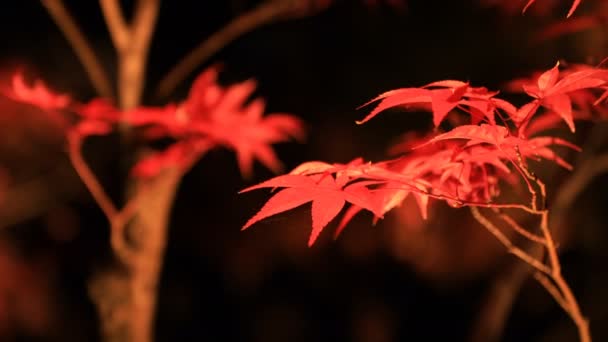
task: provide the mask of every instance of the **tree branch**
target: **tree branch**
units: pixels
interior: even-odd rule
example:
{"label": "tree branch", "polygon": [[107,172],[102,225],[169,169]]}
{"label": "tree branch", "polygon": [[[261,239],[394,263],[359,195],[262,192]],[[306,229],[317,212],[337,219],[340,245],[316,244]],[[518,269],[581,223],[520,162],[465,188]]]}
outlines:
{"label": "tree branch", "polygon": [[501,232],[499,228],[497,227],[484,216],[482,215],[477,207],[472,206],[470,209],[474,218],[491,233],[506,247],[509,253],[513,254],[537,270],[548,275],[552,275],[552,270],[548,267],[523,250],[513,244],[509,238]]}
{"label": "tree branch", "polygon": [[510,226],[518,233],[531,241],[536,242],[542,245],[546,245],[547,241],[542,237],[530,232],[524,228],[514,219],[510,216],[502,212],[496,208],[494,208],[498,216]]}
{"label": "tree branch", "polygon": [[103,97],[109,98],[113,98],[112,86],[104,70],[90,45],[65,7],[61,0],[41,0],[41,2],[47,10],[51,17],[62,32],[66,38],[82,64],[93,86],[98,94]]}
{"label": "tree branch", "polygon": [[[579,305],[569,286],[561,273],[561,266],[557,254],[557,250],[548,226],[548,212],[545,210],[541,220],[541,229],[547,241],[547,248],[552,271],[549,275],[561,293],[563,297],[556,297],[550,292],[560,305],[566,304],[568,309],[566,311],[572,319],[578,328],[579,338],[581,342],[590,342],[591,338],[589,330],[588,322],[581,312]],[[559,301],[563,298],[563,301]],[[546,285],[541,282],[544,286]]]}
{"label": "tree branch", "polygon": [[119,0],[100,0],[100,4],[105,21],[112,40],[116,49],[119,50],[124,48],[128,43],[130,34],[128,26],[124,18],[123,12],[120,5]]}
{"label": "tree branch", "polygon": [[269,23],[280,17],[284,13],[291,9],[290,1],[267,1],[252,10],[237,17],[221,29],[207,38],[185,56],[161,79],[155,93],[157,97],[166,97],[191,73],[200,65],[202,64],[224,47],[243,35],[259,27]]}
{"label": "tree branch", "polygon": [[100,0],[105,19],[118,55],[118,101],[121,109],[127,110],[139,105],[145,83],[145,73],[150,42],[157,18],[160,5],[159,0],[137,0],[135,16],[131,24],[126,23],[118,0]]}
{"label": "tree branch", "polygon": [[538,272],[534,272],[534,277],[549,293],[555,300],[558,304],[566,313],[570,314],[570,308],[568,304],[559,290],[546,275]]}
{"label": "tree branch", "polygon": [[95,175],[84,160],[81,153],[82,141],[80,137],[74,134],[68,134],[68,154],[74,168],[94,199],[110,222],[113,220],[118,211],[110,198],[105,191]]}

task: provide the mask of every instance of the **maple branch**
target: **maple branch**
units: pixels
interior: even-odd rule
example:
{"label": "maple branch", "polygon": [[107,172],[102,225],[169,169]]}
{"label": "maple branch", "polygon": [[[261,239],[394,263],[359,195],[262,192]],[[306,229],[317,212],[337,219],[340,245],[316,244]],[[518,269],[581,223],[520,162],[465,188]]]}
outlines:
{"label": "maple branch", "polygon": [[557,249],[552,236],[549,230],[548,225],[548,211],[544,211],[541,217],[541,222],[540,226],[544,236],[547,242],[547,246],[549,258],[549,261],[551,265],[552,270],[552,274],[557,274],[561,273],[561,267],[557,253]]}
{"label": "maple branch", "polygon": [[145,190],[139,188],[134,191],[133,196],[113,218],[111,222],[111,233],[110,240],[111,246],[117,256],[125,265],[134,266],[138,257],[138,253],[127,243],[127,239],[125,232],[126,227],[130,220],[136,215],[139,208],[141,198],[144,196]]}
{"label": "maple branch", "polygon": [[[580,341],[585,342],[591,341],[588,321],[582,314],[579,305],[570,288],[561,273],[561,266],[557,254],[557,250],[548,226],[548,211],[545,210],[541,218],[541,229],[547,241],[547,247],[549,259],[551,266],[551,272],[549,275],[556,285],[562,294],[563,298],[569,309],[567,312],[577,326],[579,335]],[[559,299],[554,296],[557,300]]]}
{"label": "maple branch", "polygon": [[[423,191],[405,182],[402,183],[407,187],[386,187],[382,189],[408,190],[411,191],[416,192],[434,199],[454,201],[459,203],[464,206],[475,207],[490,208],[497,209],[517,209],[536,215],[541,215],[542,211],[523,204],[517,203],[502,203],[486,202],[464,201],[462,199],[452,196],[441,194],[435,194],[428,191]],[[398,180],[390,179],[396,182],[401,182]],[[374,192],[374,189],[370,190]]]}
{"label": "maple branch", "polygon": [[[478,314],[470,339],[471,342],[493,342],[500,341],[504,331],[504,327],[514,302],[522,286],[528,278],[530,271],[530,267],[525,263],[514,260],[514,263],[507,269],[502,271],[497,274],[485,296],[484,303]],[[533,258],[538,259],[542,258],[544,251],[544,246],[539,244],[531,244],[526,250]],[[540,275],[544,273],[535,272]]]}
{"label": "maple branch", "polygon": [[128,43],[129,37],[129,29],[124,18],[124,17],[119,0],[100,0],[100,4],[105,21],[112,40],[116,48],[121,49]]}
{"label": "maple branch", "polygon": [[[479,315],[472,341],[479,342],[494,341],[498,339],[502,332],[504,323],[514,300],[515,295],[521,287],[530,270],[522,264],[514,266],[508,276],[499,276],[495,281],[483,310]],[[559,187],[559,191],[554,197],[550,214],[550,220],[557,223],[558,234],[564,235],[564,216],[578,196],[597,177],[601,174],[608,172],[608,153],[599,157],[586,159],[581,165],[577,165],[576,172]],[[534,275],[556,300],[561,308],[568,307],[558,289],[558,296],[551,293],[551,289],[541,282],[546,279],[550,287],[557,288],[544,274],[536,272]],[[530,254],[540,258],[544,252],[539,244],[531,247]],[[570,309],[564,309],[565,313]]]}
{"label": "maple branch", "polygon": [[138,49],[142,55],[147,56],[153,31],[154,31],[156,20],[160,6],[159,0],[138,0],[135,15],[131,29],[131,42],[138,45]]}
{"label": "maple branch", "polygon": [[587,320],[582,314],[578,303],[568,284],[562,275],[561,266],[557,252],[557,248],[549,229],[549,211],[545,209],[545,205],[547,194],[545,184],[524,166],[524,171],[527,177],[535,182],[541,193],[541,204],[542,210],[540,227],[546,242],[548,255],[551,266],[551,271],[550,276],[561,293],[563,297],[557,296],[552,292],[556,289],[550,289],[541,280],[541,283],[549,292],[553,296],[560,306],[565,304],[568,308],[566,311],[570,316],[578,328],[580,341],[591,341],[591,337],[589,333],[589,324]]}
{"label": "maple branch", "polygon": [[261,26],[269,23],[288,11],[291,7],[290,1],[267,1],[252,10],[237,17],[222,28],[204,40],[196,47],[185,56],[161,79],[155,93],[157,97],[166,97],[192,72],[216,53],[224,47],[243,35]]}
{"label": "maple branch", "polygon": [[556,301],[561,308],[567,313],[570,314],[570,307],[559,290],[546,275],[538,272],[535,272],[533,275],[536,280],[543,286]]}
{"label": "maple branch", "polygon": [[119,61],[118,84],[119,104],[122,109],[130,109],[138,105],[143,92],[145,80],[145,73],[150,42],[157,18],[160,5],[159,0],[138,0],[132,24],[127,24],[118,0],[100,0],[104,17],[117,52]]}
{"label": "maple branch", "polygon": [[508,252],[516,256],[537,270],[548,275],[552,275],[552,270],[547,266],[542,263],[520,248],[514,245],[510,239],[500,231],[501,230],[484,216],[482,215],[477,207],[471,205],[470,210],[474,218],[492,234],[506,247]]}
{"label": "maple branch", "polygon": [[[522,173],[528,189],[531,195],[531,204],[532,208],[536,210],[538,209],[537,204],[537,193],[531,185],[530,180],[534,181],[538,181],[538,179],[532,175],[526,166],[521,155],[520,148],[516,144],[515,149],[518,161],[518,164],[514,164],[518,170]],[[543,198],[545,197],[544,192],[544,187],[543,190]]]}
{"label": "maple branch", "polygon": [[[547,290],[551,295],[571,318],[577,327],[579,338],[581,342],[591,342],[589,330],[588,322],[581,312],[579,305],[570,288],[561,273],[561,267],[555,243],[549,229],[548,223],[549,211],[544,208],[546,200],[546,188],[544,183],[522,165],[522,169],[527,177],[535,183],[540,190],[542,207],[543,209],[539,211],[541,218],[540,226],[544,239],[549,259],[550,267],[542,263],[524,251],[515,249],[512,243],[499,229],[480,213],[478,207],[470,207],[472,213],[475,219],[479,222],[491,233],[512,253],[544,274],[535,277]],[[555,284],[551,284],[550,278]]]}
{"label": "maple branch", "polygon": [[41,0],[42,5],[46,8],[50,16],[62,32],[76,54],[84,68],[88,77],[96,91],[101,97],[112,98],[112,87],[108,78],[104,70],[90,45],[61,0]]}
{"label": "maple branch", "polygon": [[83,158],[81,153],[82,143],[82,139],[75,133],[68,134],[68,152],[70,160],[75,170],[110,223],[110,241],[112,248],[120,260],[126,264],[132,264],[135,257],[132,249],[128,244],[124,233],[126,225],[136,212],[137,205],[137,201],[140,191],[137,196],[131,200],[119,211],[116,207],[91,169]]}
{"label": "maple branch", "polygon": [[493,208],[499,217],[513,228],[516,232],[530,240],[546,246],[547,244],[546,239],[530,232],[524,228],[515,220],[510,216],[502,212],[497,208]]}
{"label": "maple branch", "polygon": [[110,198],[99,181],[82,156],[81,150],[82,144],[82,140],[76,133],[70,133],[68,136],[68,152],[69,158],[75,170],[108,220],[112,222],[113,217],[115,217],[118,211]]}

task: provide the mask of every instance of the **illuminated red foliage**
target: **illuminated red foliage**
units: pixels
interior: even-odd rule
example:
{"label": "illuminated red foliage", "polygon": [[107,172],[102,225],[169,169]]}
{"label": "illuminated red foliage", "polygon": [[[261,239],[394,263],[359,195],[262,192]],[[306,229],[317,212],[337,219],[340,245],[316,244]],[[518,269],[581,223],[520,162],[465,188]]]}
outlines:
{"label": "illuminated red foliage", "polygon": [[[322,162],[307,162],[296,168],[289,175],[280,176],[244,190],[248,191],[261,188],[287,188],[276,193],[257,214],[244,225],[243,230],[265,218],[312,201],[312,214],[313,230],[308,245],[313,244],[321,231],[341,210],[346,203],[351,203],[338,226],[338,234],[361,209],[372,212],[377,219],[402,203],[407,196],[414,195],[422,216],[426,219],[427,205],[432,198],[446,201],[451,206],[490,206],[495,203],[500,193],[500,181],[518,184],[517,175],[525,175],[528,160],[547,160],[567,169],[572,166],[551,149],[557,145],[579,151],[576,145],[554,136],[536,136],[529,139],[527,133],[538,133],[540,126],[531,132],[527,128],[532,119],[550,117],[559,120],[543,121],[546,128],[555,127],[563,119],[574,132],[574,118],[583,118],[576,113],[590,110],[601,100],[608,84],[608,70],[594,67],[577,65],[560,72],[559,64],[531,79],[518,80],[510,84],[533,99],[519,107],[496,96],[500,93],[454,80],[437,81],[419,88],[402,88],[382,94],[365,105],[376,104],[369,114],[357,123],[364,123],[390,108],[431,112],[435,131],[429,135],[400,143],[398,150],[405,151],[400,158],[376,163],[365,163],[360,159],[344,164],[330,164]],[[444,121],[464,123],[442,132]],[[468,121],[446,119],[468,117]]]}
{"label": "illuminated red foliage", "polygon": [[111,133],[119,124],[142,130],[147,140],[152,141],[164,138],[171,138],[173,143],[164,150],[150,154],[138,162],[133,169],[134,176],[149,177],[156,175],[164,168],[173,166],[186,168],[209,150],[216,147],[224,147],[235,151],[241,172],[246,177],[251,175],[254,160],[260,161],[264,166],[278,173],[282,170],[282,165],[270,145],[295,139],[304,140],[304,132],[302,122],[293,115],[282,113],[264,115],[265,104],[262,99],[249,100],[255,88],[255,83],[251,80],[224,87],[217,83],[218,69],[212,68],[202,73],[195,81],[187,98],[183,102],[162,107],[140,107],[123,113],[104,99],[95,99],[86,103],[78,103],[72,100],[66,95],[57,94],[50,90],[40,81],[35,81],[34,86],[27,86],[19,73],[14,76],[12,91],[9,95],[16,100],[36,106],[53,115],[59,112],[68,116],[71,112],[77,116],[76,122],[67,128],[67,138],[81,140],[91,135],[105,135]]}
{"label": "illuminated red foliage", "polygon": [[16,100],[29,103],[47,110],[66,109],[70,104],[71,100],[66,94],[57,94],[48,89],[46,85],[40,80],[35,80],[32,86],[28,86],[25,81],[22,74],[18,73],[13,75],[12,82],[12,92],[6,95]]}

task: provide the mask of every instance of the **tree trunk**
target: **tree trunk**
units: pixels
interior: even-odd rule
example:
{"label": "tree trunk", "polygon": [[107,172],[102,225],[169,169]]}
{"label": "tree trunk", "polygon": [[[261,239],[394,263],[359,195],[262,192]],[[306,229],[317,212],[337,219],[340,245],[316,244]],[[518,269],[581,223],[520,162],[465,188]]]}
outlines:
{"label": "tree trunk", "polygon": [[128,228],[129,237],[133,250],[133,258],[129,264],[117,262],[111,268],[100,272],[94,276],[90,283],[90,290],[91,296],[97,306],[100,317],[103,340],[109,342],[148,342],[153,341],[158,288],[167,238],[167,233],[171,209],[176,191],[183,174],[181,170],[169,169],[145,185],[147,196],[139,202],[138,210]]}

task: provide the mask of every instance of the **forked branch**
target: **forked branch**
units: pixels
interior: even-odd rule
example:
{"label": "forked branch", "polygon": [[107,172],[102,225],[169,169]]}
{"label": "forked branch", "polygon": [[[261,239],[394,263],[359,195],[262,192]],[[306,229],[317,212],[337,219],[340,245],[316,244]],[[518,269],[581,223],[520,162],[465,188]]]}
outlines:
{"label": "forked branch", "polygon": [[[543,235],[541,244],[547,249],[549,267],[542,261],[514,245],[510,239],[496,226],[488,219],[482,215],[477,207],[471,206],[470,208],[474,218],[500,241],[507,249],[511,253],[515,255],[528,264],[537,270],[535,278],[549,293],[571,318],[577,327],[580,342],[591,342],[588,322],[582,314],[578,303],[572,291],[562,275],[560,262],[558,256],[556,245],[550,232],[548,219],[549,215],[549,211],[545,209],[540,210],[537,214],[541,216],[540,229]],[[544,184],[523,166],[526,176],[536,184],[540,190],[542,204],[540,208],[544,208],[544,204],[546,195]],[[512,225],[521,234],[521,230],[528,232],[517,225],[512,224],[516,223],[511,217],[505,220]]]}
{"label": "forked branch", "polygon": [[136,6],[134,17],[130,24],[126,21],[118,0],[100,0],[103,15],[118,55],[118,84],[119,104],[122,109],[131,109],[139,104],[143,92],[145,81],[145,73],[149,48],[160,5],[159,0],[138,0]]}
{"label": "forked branch", "polygon": [[81,137],[75,134],[68,134],[68,152],[69,158],[75,170],[110,223],[110,240],[112,248],[123,263],[128,264],[132,264],[135,257],[132,248],[128,245],[125,234],[125,228],[130,219],[135,215],[139,199],[142,195],[142,191],[137,191],[135,197],[128,201],[122,209],[118,210],[116,206],[113,202],[96,176],[82,156],[82,141]]}
{"label": "forked branch", "polygon": [[513,254],[540,272],[551,276],[551,269],[543,263],[532,256],[520,248],[514,245],[512,241],[495,225],[479,211],[477,207],[471,205],[470,210],[474,218],[487,230],[496,237],[499,242],[504,245],[509,253]]}
{"label": "forked branch", "polygon": [[524,228],[514,219],[510,216],[496,208],[493,208],[495,213],[516,232],[531,241],[538,243],[542,245],[546,245],[547,243],[546,239],[531,232]]}

